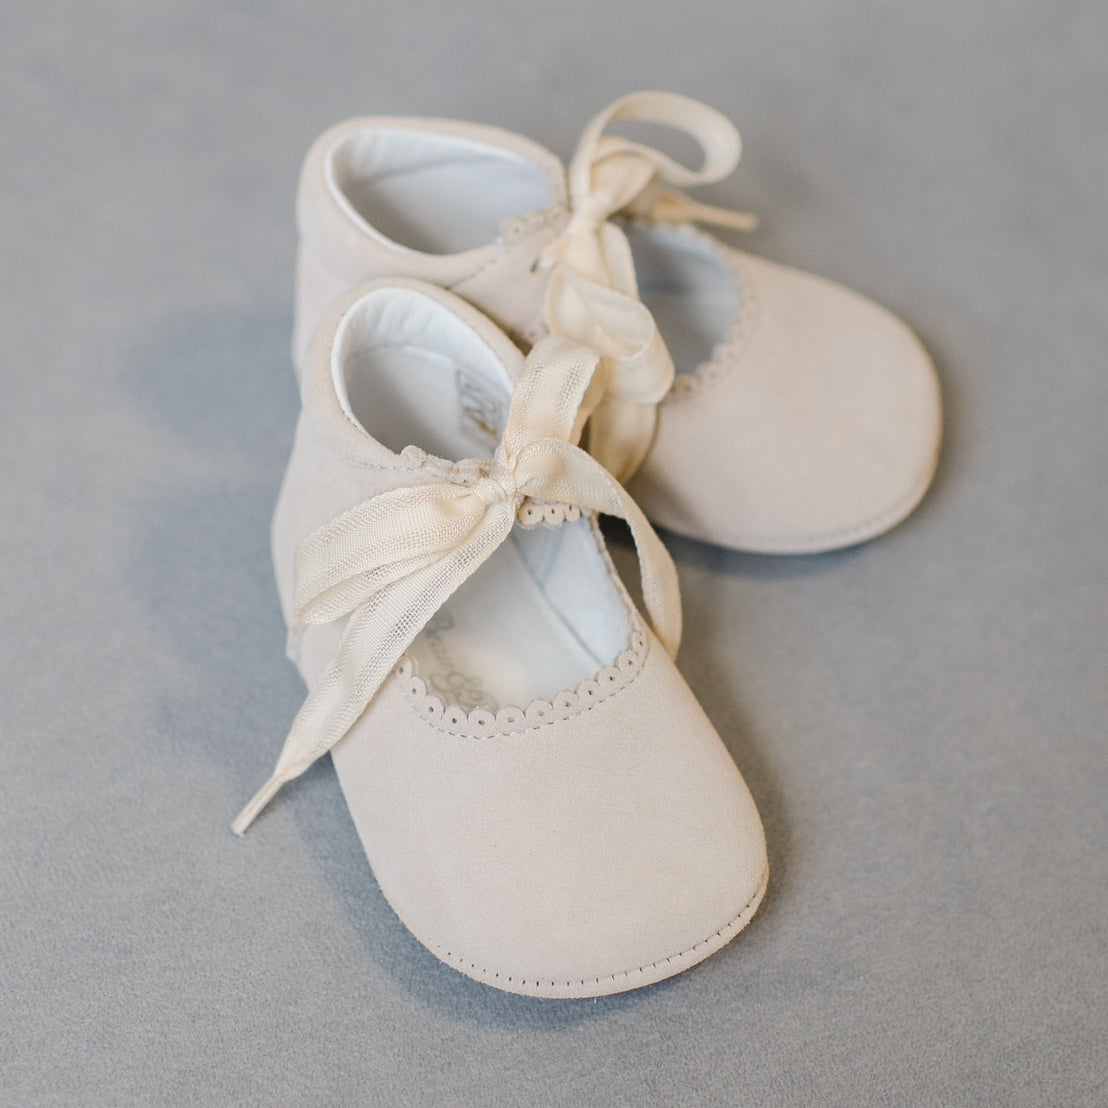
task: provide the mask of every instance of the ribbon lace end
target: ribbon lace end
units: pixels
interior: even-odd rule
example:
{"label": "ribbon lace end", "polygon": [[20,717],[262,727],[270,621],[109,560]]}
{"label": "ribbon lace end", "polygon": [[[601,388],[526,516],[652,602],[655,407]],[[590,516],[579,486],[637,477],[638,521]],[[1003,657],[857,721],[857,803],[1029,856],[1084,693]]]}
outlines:
{"label": "ribbon lace end", "polygon": [[729,221],[719,224],[743,232],[753,232],[759,228],[761,220],[757,213],[735,211],[730,213]]}
{"label": "ribbon lace end", "polygon": [[648,213],[648,218],[672,224],[701,223],[744,232],[755,231],[761,221],[756,213],[729,209],[701,203],[675,190],[662,190],[655,197]]}
{"label": "ribbon lace end", "polygon": [[244,808],[231,824],[231,830],[237,835],[241,837],[288,779],[284,774],[274,773]]}

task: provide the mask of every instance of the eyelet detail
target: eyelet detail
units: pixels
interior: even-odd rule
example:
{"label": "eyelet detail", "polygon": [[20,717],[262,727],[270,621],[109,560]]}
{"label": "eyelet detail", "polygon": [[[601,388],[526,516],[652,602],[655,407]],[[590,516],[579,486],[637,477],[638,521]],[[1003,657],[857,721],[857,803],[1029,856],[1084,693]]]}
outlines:
{"label": "eyelet detail", "polygon": [[560,691],[550,700],[540,698],[533,701],[525,708],[509,705],[494,711],[488,707],[479,706],[469,711],[456,704],[447,704],[438,696],[428,691],[424,679],[417,674],[412,659],[406,656],[397,666],[395,672],[407,698],[425,722],[448,733],[478,738],[515,733],[568,719],[593,708],[631,683],[641,671],[648,649],[647,637],[640,628],[635,628],[613,664],[606,666],[591,678],[584,679],[575,688]]}
{"label": "eyelet detail", "polygon": [[576,692],[580,701],[584,703],[592,703],[602,698],[602,691],[599,682],[593,679],[586,679],[577,686]]}

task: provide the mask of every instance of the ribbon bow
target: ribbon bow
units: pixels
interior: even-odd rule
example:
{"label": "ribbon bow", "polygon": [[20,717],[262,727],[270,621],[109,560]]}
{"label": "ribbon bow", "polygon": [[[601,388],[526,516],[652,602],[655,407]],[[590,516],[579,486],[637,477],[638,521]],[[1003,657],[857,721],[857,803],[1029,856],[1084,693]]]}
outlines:
{"label": "ribbon bow", "polygon": [[417,634],[446,601],[508,537],[525,497],[557,502],[619,516],[628,522],[638,550],[645,603],[657,636],[671,656],[676,655],[681,633],[679,591],[673,562],[639,508],[609,473],[571,441],[583,396],[597,366],[597,353],[553,335],[538,342],[528,357],[513,392],[503,436],[493,458],[462,463],[457,472],[469,472],[470,483],[440,482],[396,489],[364,501],[307,537],[296,550],[294,595],[297,618],[316,625],[350,616],[338,647],[295,718],[273,773],[231,826],[241,835],[285,782],[297,777],[348,733]]}
{"label": "ribbon bow", "polygon": [[[639,92],[623,97],[593,119],[585,129],[569,167],[570,219],[564,231],[544,252],[543,263],[553,268],[544,307],[549,331],[597,349],[603,360],[584,398],[582,419],[590,416],[588,445],[591,453],[621,481],[626,482],[649,451],[656,425],[656,407],[674,383],[674,366],[652,316],[639,299],[632,255],[626,236],[610,219],[616,215],[673,223],[696,221],[748,231],[758,224],[755,216],[697,203],[667,185],[685,187],[719,181],[736,167],[742,147],[738,132],[725,116],[694,99],[662,92]],[[654,148],[621,137],[602,134],[610,122],[630,119],[666,125],[693,136],[705,154],[700,170],[689,169]]]}

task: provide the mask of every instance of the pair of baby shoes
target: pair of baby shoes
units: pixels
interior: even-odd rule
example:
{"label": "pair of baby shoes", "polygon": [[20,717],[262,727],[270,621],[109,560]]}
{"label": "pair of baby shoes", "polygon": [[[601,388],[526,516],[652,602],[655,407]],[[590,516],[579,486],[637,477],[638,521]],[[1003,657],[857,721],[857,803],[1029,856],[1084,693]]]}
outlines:
{"label": "pair of baby shoes", "polygon": [[[939,439],[939,395],[930,362],[909,330],[874,304],[838,286],[730,249],[693,225],[748,226],[751,217],[698,204],[676,189],[716,180],[735,167],[740,141],[730,122],[707,106],[668,93],[633,93],[592,120],[567,171],[542,147],[496,128],[436,120],[362,117],[331,129],[311,148],[301,173],[294,357],[301,379],[302,413],[273,524],[273,554],[292,656],[310,689],[272,775],[233,825],[241,834],[280,788],[329,750],[362,843],[385,897],[417,938],[448,965],[499,989],[542,997],[592,997],[652,983],[700,961],[743,929],[763,896],[768,873],[763,828],[741,775],[673,663],[682,630],[674,565],[646,518],[700,539],[749,550],[802,553],[858,542],[892,526],[918,503],[934,469]],[[695,172],[648,146],[607,133],[617,120],[647,121],[687,131],[705,151]],[[609,560],[596,516],[623,517],[636,541],[647,620],[639,614]]]}

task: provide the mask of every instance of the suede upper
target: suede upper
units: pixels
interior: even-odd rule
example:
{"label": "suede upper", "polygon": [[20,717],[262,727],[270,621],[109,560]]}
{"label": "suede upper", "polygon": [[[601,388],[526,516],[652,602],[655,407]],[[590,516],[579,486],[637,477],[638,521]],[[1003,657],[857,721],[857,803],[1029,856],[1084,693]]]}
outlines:
{"label": "suede upper", "polygon": [[[678,365],[678,382],[659,408],[653,447],[629,486],[654,522],[698,539],[766,553],[803,553],[849,545],[879,534],[907,515],[925,493],[936,463],[941,432],[940,391],[931,361],[909,329],[872,301],[823,279],[742,253],[691,227],[639,224],[639,237],[650,250],[633,252],[645,298],[656,273],[673,284],[674,317],[660,321],[662,337],[679,351],[674,331],[714,313],[721,297],[731,296],[730,322],[709,338],[702,361]],[[527,140],[499,129],[441,120],[366,117],[339,124],[314,143],[302,170],[298,202],[299,240],[295,353],[299,362],[315,322],[337,296],[360,281],[389,276],[416,276],[461,294],[526,345],[545,332],[544,305],[551,274],[542,261],[570,220],[564,171],[556,157]],[[345,179],[332,168],[349,144],[404,132],[442,141],[449,151],[469,143],[492,154],[466,171],[487,174],[488,189],[477,189],[485,227],[497,222],[484,209],[496,200],[498,174],[514,182],[520,158],[533,165],[534,188],[506,188],[499,231],[483,244],[452,253],[417,249],[391,239],[370,221],[375,209],[357,210],[343,193],[360,169],[349,165]],[[718,287],[683,288],[672,276],[697,255],[706,256],[723,276]],[[434,194],[418,163],[409,174],[420,181],[400,229],[428,246],[428,229],[416,232],[422,196]],[[394,230],[390,194],[379,200],[380,220]],[[545,182],[546,207],[517,210],[543,193],[537,182]],[[372,184],[375,172],[368,157],[361,169]],[[688,320],[679,316],[683,296]]]}
{"label": "suede upper", "polygon": [[[445,647],[435,641],[420,655],[418,640],[395,676],[385,681],[348,734],[334,747],[333,758],[352,816],[384,894],[413,933],[445,962],[495,987],[536,996],[594,996],[644,985],[688,967],[725,943],[749,921],[765,888],[766,860],[763,831],[748,791],[726,750],[667,654],[639,617],[604,552],[596,522],[564,512],[536,536],[538,555],[527,555],[518,601],[544,617],[523,631],[523,642],[554,634],[567,619],[601,664],[580,671],[572,696],[560,696],[561,671],[545,685],[538,673],[540,700],[466,713],[425,692],[435,677],[425,671],[413,690],[410,681],[424,664],[434,666]],[[290,650],[311,690],[328,664],[343,631],[342,621],[304,627],[295,622],[293,567],[296,548],[316,527],[383,491],[449,476],[453,463],[429,455],[414,442],[398,453],[371,437],[353,416],[354,383],[341,382],[335,335],[349,337],[341,352],[355,373],[360,367],[357,333],[342,322],[368,298],[396,288],[457,320],[477,340],[465,361],[483,343],[505,396],[522,356],[494,326],[455,296],[414,282],[380,283],[346,296],[327,314],[306,356],[302,384],[303,413],[274,519],[273,552],[283,609],[293,631]],[[495,668],[499,643],[508,640],[516,597],[502,589],[495,603],[451,608],[445,627],[466,623],[470,655]],[[447,327],[427,340],[451,381]],[[568,590],[559,592],[559,575],[539,568],[568,557]],[[495,689],[497,673],[477,672],[477,689]],[[582,610],[574,596],[583,588],[597,597]],[[579,649],[552,641],[550,658]],[[414,332],[405,342],[409,357],[419,341]],[[503,653],[499,665],[512,666],[512,653]],[[529,599],[537,586],[546,599]]]}

